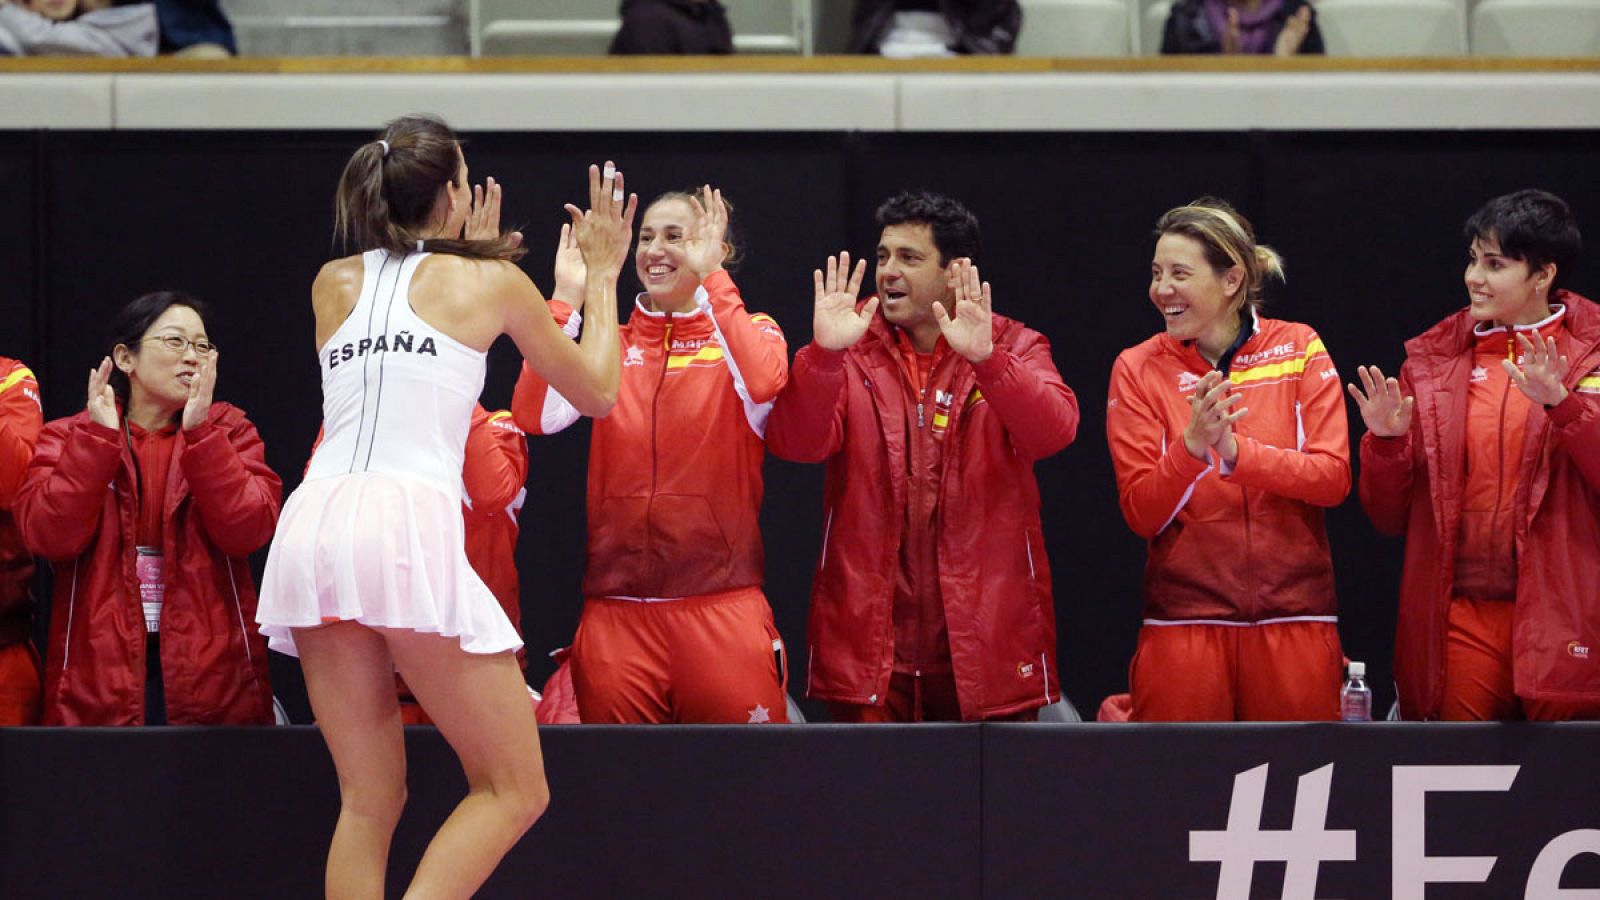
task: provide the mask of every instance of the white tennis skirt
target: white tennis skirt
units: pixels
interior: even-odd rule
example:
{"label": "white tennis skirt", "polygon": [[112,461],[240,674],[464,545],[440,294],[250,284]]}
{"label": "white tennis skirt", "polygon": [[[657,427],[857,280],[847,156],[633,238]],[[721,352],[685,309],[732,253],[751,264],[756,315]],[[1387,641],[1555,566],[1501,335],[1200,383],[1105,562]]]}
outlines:
{"label": "white tennis skirt", "polygon": [[522,647],[522,641],[490,590],[468,563],[464,547],[464,526],[460,501],[423,482],[376,473],[356,473],[304,482],[285,502],[271,546],[261,586],[256,620],[271,649],[298,656],[290,629],[320,626],[335,621],[355,621],[369,626],[407,629],[459,638],[462,649],[472,653],[497,653]]}

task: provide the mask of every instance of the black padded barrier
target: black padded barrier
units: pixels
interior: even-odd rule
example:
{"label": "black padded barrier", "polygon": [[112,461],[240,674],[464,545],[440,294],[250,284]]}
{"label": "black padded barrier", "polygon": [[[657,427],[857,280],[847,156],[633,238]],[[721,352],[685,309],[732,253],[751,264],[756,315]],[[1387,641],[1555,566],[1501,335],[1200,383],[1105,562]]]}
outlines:
{"label": "black padded barrier", "polygon": [[[545,290],[563,202],[582,200],[584,164],[613,157],[644,197],[711,179],[732,197],[744,261],[734,273],[750,308],[774,314],[795,350],[810,338],[811,271],[840,248],[870,256],[878,234],[871,213],[882,197],[907,186],[942,190],[965,199],[984,223],[982,274],[994,284],[996,307],[1045,333],[1084,414],[1076,445],[1037,466],[1061,635],[1057,666],[1070,699],[1088,717],[1106,695],[1123,691],[1139,622],[1143,545],[1121,522],[1104,434],[1104,399],[1113,358],[1160,326],[1146,296],[1152,225],[1163,210],[1206,193],[1228,197],[1255,220],[1260,236],[1287,258],[1289,282],[1271,298],[1267,313],[1317,327],[1347,380],[1361,362],[1397,369],[1405,340],[1463,304],[1461,223],[1485,198],[1530,185],[1565,195],[1600,244],[1600,131],[1213,133],[473,133],[465,149],[474,181],[493,174],[506,185],[505,220],[523,226],[533,251],[523,266]],[[331,199],[342,163],[366,134],[354,132],[0,132],[0,317],[0,354],[26,359],[40,376],[48,417],[81,410],[86,372],[100,358],[107,315],[140,292],[187,288],[213,304],[213,335],[220,347],[218,396],[242,406],[261,429],[270,462],[291,488],[298,482],[320,415],[308,292],[318,266],[332,256]],[[530,442],[531,472],[518,557],[532,682],[540,684],[553,668],[543,654],[570,642],[580,609],[587,427]],[[1367,663],[1379,710],[1393,699],[1389,673],[1401,544],[1377,537],[1353,498],[1328,513],[1346,654]],[[768,460],[762,526],[767,549],[767,591],[793,660],[793,694],[804,694],[806,604],[821,533],[821,468]],[[507,341],[492,352],[485,403],[507,405],[519,360]],[[274,658],[274,685],[296,722],[310,721],[294,662]],[[1593,249],[1572,282],[1591,297],[1600,296]],[[821,705],[807,702],[808,717],[825,718]],[[1353,439],[1363,429],[1351,409]]]}
{"label": "black padded barrier", "polygon": [[[1309,897],[1546,898],[1600,887],[1600,834],[1595,815],[1600,724],[1045,725],[550,727],[541,732],[553,804],[484,886],[480,897],[713,898],[1092,898]],[[320,894],[322,865],[338,804],[332,765],[314,727],[0,730],[0,895],[12,900],[72,897],[312,897]],[[392,848],[390,882],[395,897],[435,829],[465,789],[459,768],[436,729],[408,728],[409,801]]]}

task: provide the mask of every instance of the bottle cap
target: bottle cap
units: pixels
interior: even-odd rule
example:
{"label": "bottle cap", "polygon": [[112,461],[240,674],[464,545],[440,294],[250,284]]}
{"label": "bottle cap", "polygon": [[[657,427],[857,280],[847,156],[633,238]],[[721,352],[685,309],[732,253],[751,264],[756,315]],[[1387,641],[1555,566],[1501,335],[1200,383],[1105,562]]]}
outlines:
{"label": "bottle cap", "polygon": [[1351,661],[1348,665],[1348,677],[1353,678],[1363,678],[1365,675],[1365,667],[1363,662],[1355,661]]}

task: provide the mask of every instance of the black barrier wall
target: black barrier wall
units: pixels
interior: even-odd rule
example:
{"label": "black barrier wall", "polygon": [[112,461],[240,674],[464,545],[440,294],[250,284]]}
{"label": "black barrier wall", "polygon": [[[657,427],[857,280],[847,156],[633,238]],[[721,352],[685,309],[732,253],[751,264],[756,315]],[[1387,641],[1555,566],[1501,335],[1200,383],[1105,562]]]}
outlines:
{"label": "black barrier wall", "polygon": [[[1463,304],[1461,223],[1485,198],[1535,185],[1566,196],[1595,235],[1600,227],[1600,132],[1122,134],[472,134],[466,152],[474,181],[491,174],[506,184],[506,221],[523,226],[533,250],[523,266],[545,290],[563,202],[582,200],[585,164],[613,157],[644,197],[711,180],[735,200],[738,237],[748,256],[735,274],[750,308],[774,314],[796,350],[810,337],[810,271],[839,249],[870,256],[877,237],[871,214],[881,198],[904,187],[927,187],[961,197],[984,223],[983,275],[994,284],[996,307],[1049,336],[1058,365],[1079,396],[1083,417],[1077,444],[1038,466],[1061,635],[1058,665],[1069,697],[1088,716],[1106,694],[1122,691],[1138,625],[1143,547],[1121,521],[1103,429],[1103,404],[1112,360],[1161,325],[1145,298],[1153,223],[1162,211],[1206,193],[1229,198],[1254,220],[1261,238],[1286,256],[1289,284],[1271,298],[1267,314],[1313,324],[1348,377],[1361,362],[1397,369],[1404,340]],[[242,406],[262,430],[270,461],[290,488],[297,483],[321,416],[308,289],[319,265],[331,257],[331,198],[342,164],[366,134],[301,132],[0,132],[0,354],[23,358],[39,374],[49,418],[81,410],[87,369],[102,356],[107,314],[140,292],[169,288],[187,289],[211,302],[220,354],[218,396]],[[519,553],[532,681],[552,671],[543,653],[569,643],[579,612],[587,429],[531,441],[532,471]],[[1400,546],[1375,536],[1353,499],[1329,513],[1346,655],[1368,662],[1380,710],[1392,699],[1389,672]],[[805,606],[820,537],[821,468],[769,461],[763,522],[770,598],[794,663],[792,694],[803,694]],[[519,360],[505,341],[492,353],[485,404],[508,405]],[[292,661],[276,659],[273,677],[297,721],[309,719]],[[1581,293],[1600,294],[1592,263],[1571,282]],[[1352,438],[1363,431],[1352,407]]]}
{"label": "black barrier wall", "polygon": [[[1086,898],[1394,898],[1398,900],[1586,896],[1600,888],[1600,836],[1593,808],[1598,725],[1230,725],[1041,725],[554,727],[542,731],[552,798],[548,813],[507,856],[479,894],[482,898]],[[310,727],[186,729],[0,729],[0,896],[15,900],[73,897],[273,898],[318,896],[326,850],[338,808],[336,778],[319,734]],[[465,790],[464,780],[436,729],[408,728],[409,799],[392,847],[389,885],[404,885],[432,833]]]}

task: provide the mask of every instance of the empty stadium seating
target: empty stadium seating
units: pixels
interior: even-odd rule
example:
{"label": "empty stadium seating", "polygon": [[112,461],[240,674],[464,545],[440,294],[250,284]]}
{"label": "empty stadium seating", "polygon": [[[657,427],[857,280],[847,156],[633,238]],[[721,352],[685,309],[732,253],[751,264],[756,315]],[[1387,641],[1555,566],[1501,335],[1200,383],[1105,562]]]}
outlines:
{"label": "empty stadium seating", "polygon": [[1547,56],[1600,56],[1600,0],[1476,0],[1470,23],[1471,53],[1480,56],[1530,57]]}
{"label": "empty stadium seating", "polygon": [[1466,51],[1466,13],[1464,0],[1318,0],[1316,6],[1318,22],[1329,56],[1407,57],[1460,55]]}
{"label": "empty stadium seating", "polygon": [[1066,57],[1107,57],[1126,56],[1131,52],[1128,0],[1022,0],[1025,26],[1020,34],[1016,52],[1023,56]]}

